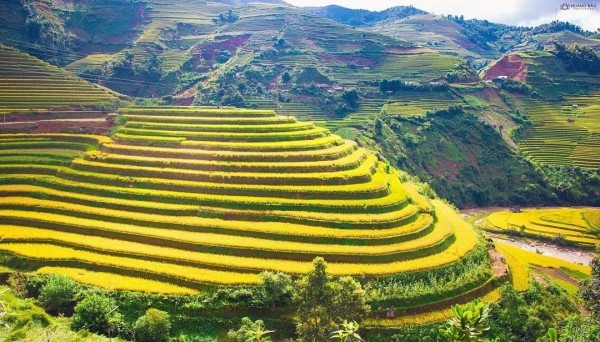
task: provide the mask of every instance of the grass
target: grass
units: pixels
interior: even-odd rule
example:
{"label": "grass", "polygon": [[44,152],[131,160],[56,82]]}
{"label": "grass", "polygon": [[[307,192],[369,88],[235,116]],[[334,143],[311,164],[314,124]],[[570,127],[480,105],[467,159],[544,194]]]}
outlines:
{"label": "grass", "polygon": [[0,288],[0,301],[4,302],[8,309],[8,314],[3,317],[3,321],[9,326],[0,330],[0,339],[4,341],[25,341],[40,342],[52,340],[53,341],[76,342],[84,341],[99,342],[120,341],[120,339],[111,339],[84,331],[80,332],[75,332],[70,329],[70,319],[63,317],[53,317],[47,314],[30,299],[24,299],[19,297],[8,288],[4,286]]}
{"label": "grass", "polygon": [[454,104],[463,103],[458,99],[454,98],[449,92],[410,92],[402,92],[393,96],[383,107],[388,115],[399,115],[406,116],[423,115],[428,111],[434,111],[438,109],[442,109]]}

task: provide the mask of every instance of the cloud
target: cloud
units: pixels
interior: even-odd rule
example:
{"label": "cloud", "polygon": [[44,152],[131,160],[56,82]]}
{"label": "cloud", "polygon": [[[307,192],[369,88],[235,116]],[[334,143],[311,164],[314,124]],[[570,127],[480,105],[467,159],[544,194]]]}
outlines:
{"label": "cloud", "polygon": [[[566,20],[579,25],[588,30],[596,31],[600,26],[600,0],[504,0],[500,1],[470,0],[372,0],[368,1],[346,0],[285,0],[290,3],[297,6],[322,6],[333,4],[351,8],[363,8],[373,10],[382,10],[393,6],[412,5],[423,10],[437,14],[463,15],[468,19],[474,18],[485,19],[495,22],[514,25],[534,26],[556,20]],[[595,9],[589,10],[561,10],[560,6],[565,2],[571,4],[586,4],[596,5]]]}

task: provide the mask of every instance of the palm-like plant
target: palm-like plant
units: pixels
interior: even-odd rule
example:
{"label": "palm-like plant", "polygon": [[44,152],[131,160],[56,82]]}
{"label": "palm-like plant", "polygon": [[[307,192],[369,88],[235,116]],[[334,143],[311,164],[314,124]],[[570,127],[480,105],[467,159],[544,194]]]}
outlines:
{"label": "palm-like plant", "polygon": [[462,305],[454,305],[452,308],[454,315],[448,322],[444,328],[439,330],[440,334],[449,341],[464,342],[482,341],[481,335],[490,328],[487,322],[490,312],[490,308],[489,303],[478,300]]}
{"label": "palm-like plant", "polygon": [[557,342],[558,340],[558,336],[557,331],[555,328],[551,327],[550,329],[549,327],[547,334],[543,337],[539,339],[538,340],[538,341],[543,342]]}
{"label": "palm-like plant", "polygon": [[258,324],[257,323],[254,329],[248,332],[248,337],[245,342],[270,342],[272,341],[269,335],[270,334],[274,332],[274,330],[265,330],[264,324],[261,324],[262,322]]}
{"label": "palm-like plant", "polygon": [[345,320],[341,326],[341,329],[337,330],[333,332],[331,338],[334,339],[338,339],[342,342],[346,342],[363,341],[363,340],[357,332],[360,326],[357,322],[349,322]]}

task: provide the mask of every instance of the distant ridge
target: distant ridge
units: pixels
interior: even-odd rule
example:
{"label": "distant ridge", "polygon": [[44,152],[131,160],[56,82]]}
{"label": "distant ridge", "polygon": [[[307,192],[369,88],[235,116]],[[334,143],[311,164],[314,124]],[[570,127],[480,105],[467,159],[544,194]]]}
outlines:
{"label": "distant ridge", "polygon": [[381,11],[372,11],[361,9],[351,9],[336,5],[331,5],[323,7],[307,7],[305,8],[308,12],[346,25],[355,26],[370,25],[382,21],[393,19],[401,19],[412,15],[421,14],[427,14],[428,12],[423,11],[412,6],[397,6]]}

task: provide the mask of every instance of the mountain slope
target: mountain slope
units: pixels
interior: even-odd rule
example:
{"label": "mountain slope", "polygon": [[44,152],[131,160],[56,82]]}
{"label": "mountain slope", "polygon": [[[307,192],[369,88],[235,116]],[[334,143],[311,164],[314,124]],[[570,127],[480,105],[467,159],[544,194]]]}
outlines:
{"label": "mountain slope", "polygon": [[359,26],[372,25],[382,21],[400,19],[419,14],[425,14],[428,13],[411,6],[399,6],[390,8],[379,12],[360,9],[351,9],[336,5],[330,5],[323,7],[304,7],[308,12],[349,26]]}
{"label": "mountain slope", "polygon": [[4,114],[11,113],[30,113],[55,109],[105,109],[114,106],[117,98],[112,92],[75,77],[56,67],[19,51],[0,44],[0,113]]}

